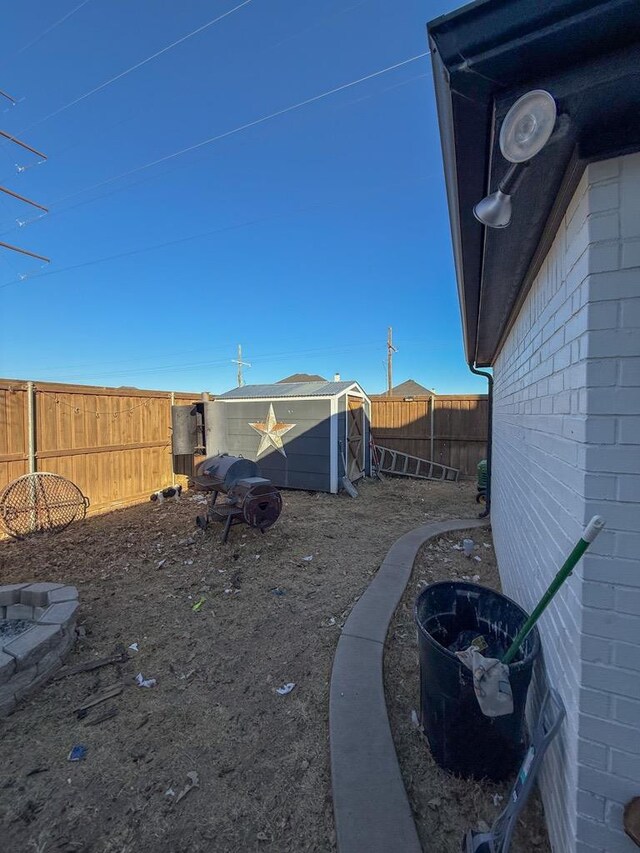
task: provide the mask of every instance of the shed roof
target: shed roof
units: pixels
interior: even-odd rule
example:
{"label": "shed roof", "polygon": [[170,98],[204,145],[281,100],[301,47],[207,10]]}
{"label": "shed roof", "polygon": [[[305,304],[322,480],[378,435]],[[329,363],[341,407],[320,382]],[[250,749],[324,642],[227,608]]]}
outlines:
{"label": "shed roof", "polygon": [[329,382],[325,381],[317,381],[315,382],[293,382],[259,385],[248,385],[233,389],[217,397],[217,399],[249,399],[295,397],[304,397],[313,396],[330,397],[342,394],[356,383],[352,381]]}

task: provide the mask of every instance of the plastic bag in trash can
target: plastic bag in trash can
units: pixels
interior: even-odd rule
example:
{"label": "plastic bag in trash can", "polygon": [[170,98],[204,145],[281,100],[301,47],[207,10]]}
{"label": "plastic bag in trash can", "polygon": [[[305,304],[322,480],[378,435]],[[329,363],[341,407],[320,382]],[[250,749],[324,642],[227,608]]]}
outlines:
{"label": "plastic bag in trash can", "polygon": [[514,713],[513,697],[509,677],[509,668],[497,659],[485,657],[472,645],[467,650],[455,652],[457,656],[472,673],[474,690],[481,710],[485,716],[492,717],[502,716]]}

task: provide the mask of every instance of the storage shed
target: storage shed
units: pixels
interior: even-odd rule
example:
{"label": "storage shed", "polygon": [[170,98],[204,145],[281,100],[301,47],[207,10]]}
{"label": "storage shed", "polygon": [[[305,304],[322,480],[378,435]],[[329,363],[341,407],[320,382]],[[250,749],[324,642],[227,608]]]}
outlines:
{"label": "storage shed", "polygon": [[[185,423],[186,412],[174,412],[174,455],[189,451],[181,441],[189,430],[191,452],[198,448],[208,456],[220,453],[242,456],[258,462],[262,476],[269,478],[277,487],[315,490],[337,493],[345,470],[352,482],[370,474],[370,400],[358,383],[351,381],[313,381],[244,386],[228,391],[211,402],[204,402],[190,409],[200,416],[201,439],[197,438],[197,429],[194,421],[189,428]],[[184,410],[190,407],[173,407]]]}

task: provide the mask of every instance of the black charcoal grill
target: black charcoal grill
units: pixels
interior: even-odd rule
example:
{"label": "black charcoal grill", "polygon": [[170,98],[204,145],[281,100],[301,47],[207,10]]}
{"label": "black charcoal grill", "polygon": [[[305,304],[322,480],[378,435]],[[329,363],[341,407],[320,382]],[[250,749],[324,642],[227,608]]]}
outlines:
{"label": "black charcoal grill", "polygon": [[[211,494],[206,516],[197,516],[196,525],[205,531],[211,521],[217,521],[224,524],[221,542],[226,543],[232,524],[243,523],[259,530],[263,533],[277,521],[282,509],[282,500],[279,491],[268,479],[261,477],[258,465],[250,460],[225,454],[206,458],[197,465],[192,481],[196,489]],[[217,498],[221,494],[225,496],[224,501],[219,503]]]}

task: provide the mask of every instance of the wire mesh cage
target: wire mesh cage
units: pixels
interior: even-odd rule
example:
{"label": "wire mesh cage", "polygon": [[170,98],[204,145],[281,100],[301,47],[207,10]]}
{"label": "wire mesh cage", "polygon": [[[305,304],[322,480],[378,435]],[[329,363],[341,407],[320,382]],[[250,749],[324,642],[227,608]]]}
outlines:
{"label": "wire mesh cage", "polygon": [[89,505],[89,500],[72,481],[60,475],[44,472],[39,472],[24,475],[8,484],[0,493],[0,522],[8,534],[18,540],[37,533],[57,533],[65,529],[74,521],[84,519]]}

